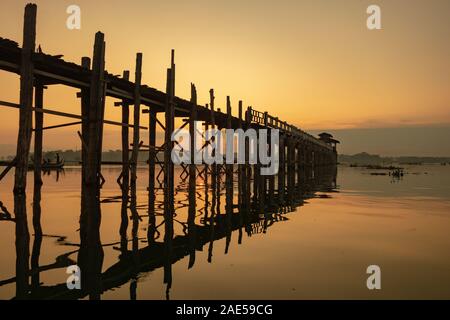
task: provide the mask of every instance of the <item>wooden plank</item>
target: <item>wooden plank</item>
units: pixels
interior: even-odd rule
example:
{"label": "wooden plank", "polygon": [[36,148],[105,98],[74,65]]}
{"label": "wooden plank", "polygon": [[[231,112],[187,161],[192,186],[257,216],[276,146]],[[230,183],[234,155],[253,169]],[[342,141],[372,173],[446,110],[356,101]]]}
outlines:
{"label": "wooden plank", "polygon": [[[79,115],[63,112],[47,109],[38,109],[32,106],[31,110],[35,112],[47,114],[64,117],[76,119],[83,120],[83,116]],[[126,124],[114,121],[108,120],[103,120],[104,125],[105,124],[117,126],[121,126],[134,127],[134,124]],[[0,105],[2,106],[14,108],[18,109],[20,108],[20,104],[13,103],[4,101],[0,101]],[[148,128],[144,126],[139,126],[140,129],[144,130],[148,130]]]}
{"label": "wooden plank", "polygon": [[[38,129],[38,128],[33,129],[34,132],[40,131],[40,132],[53,129],[57,129],[65,127],[73,126],[82,124],[82,121],[75,121],[77,122],[72,122],[58,125],[43,127]],[[36,117],[37,115],[38,114],[43,115],[43,113],[41,112],[36,112]]]}
{"label": "wooden plank", "polygon": [[6,176],[11,169],[15,166],[16,160],[15,158],[13,161],[9,162],[6,166],[6,167],[0,175],[0,181]]}

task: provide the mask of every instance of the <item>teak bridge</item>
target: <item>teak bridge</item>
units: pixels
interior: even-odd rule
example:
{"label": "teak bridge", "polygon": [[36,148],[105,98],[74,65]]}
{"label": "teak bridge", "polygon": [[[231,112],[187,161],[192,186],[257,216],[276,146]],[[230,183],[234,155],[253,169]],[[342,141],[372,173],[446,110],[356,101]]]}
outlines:
{"label": "teak bridge", "polygon": [[[174,190],[174,164],[170,156],[176,142],[171,140],[172,133],[176,130],[188,127],[192,137],[195,131],[195,121],[201,121],[206,128],[229,129],[278,129],[280,134],[279,155],[279,173],[273,176],[264,176],[260,174],[261,165],[239,164],[235,172],[235,165],[195,165],[193,159],[189,165],[182,165],[184,174],[189,175],[189,201],[195,203],[196,178],[201,175],[208,185],[208,174],[214,187],[224,175],[227,198],[233,199],[233,178],[237,176],[239,189],[237,206],[241,210],[253,210],[262,214],[279,203],[293,198],[294,187],[300,180],[305,169],[337,164],[336,140],[330,135],[324,134],[317,138],[265,112],[259,112],[249,106],[245,111],[241,100],[238,104],[238,117],[233,116],[230,96],[226,102],[226,112],[222,112],[215,102],[214,90],[210,90],[210,102],[204,106],[198,105],[196,87],[191,83],[191,97],[189,101],[175,96],[175,82],[176,68],[173,50],[170,66],[167,70],[166,93],[142,84],[143,54],[137,53],[134,82],[130,80],[130,72],[125,70],[122,77],[115,76],[105,71],[105,41],[103,33],[96,33],[92,59],[83,56],[80,64],[66,62],[59,56],[54,56],[43,53],[40,47],[36,48],[36,28],[37,8],[36,4],[28,4],[25,9],[22,47],[10,40],[0,38],[0,69],[20,76],[20,103],[0,101],[0,106],[19,109],[20,113],[16,157],[0,174],[0,180],[14,167],[14,207],[16,230],[17,267],[28,270],[29,250],[29,238],[25,200],[31,141],[34,133],[34,188],[33,203],[40,203],[42,179],[43,131],[70,126],[82,126],[78,133],[82,146],[82,178],[80,229],[81,247],[78,265],[87,265],[83,270],[89,279],[97,273],[95,259],[102,259],[99,229],[101,219],[100,206],[100,190],[104,182],[101,172],[102,162],[103,125],[120,126],[122,139],[122,172],[118,180],[125,201],[136,199],[136,189],[138,158],[140,153],[147,152],[149,173],[148,180],[148,208],[150,218],[155,211],[155,190],[164,189],[165,240],[170,244],[173,236]],[[59,84],[79,89],[80,114],[73,114],[49,109],[44,106],[44,92],[49,86]],[[113,106],[121,108],[122,116],[121,122],[105,120],[106,96],[118,100]],[[44,128],[45,114],[73,120],[68,123]],[[40,207],[33,209],[33,225],[35,234],[42,234],[40,223]],[[162,146],[157,146],[156,131],[158,127],[166,133]],[[28,278],[17,279],[18,292],[26,292]],[[144,145],[140,136],[143,131],[148,131],[149,145]],[[142,114],[149,117],[149,128],[141,126]],[[175,118],[183,119],[181,127],[175,128]],[[246,159],[249,159],[249,142],[246,141]],[[235,206],[232,202],[226,209],[232,211]],[[157,116],[165,114],[164,124]],[[203,147],[209,146],[210,141],[203,141]],[[158,154],[164,154],[163,160],[158,158]],[[133,218],[138,219],[138,214],[133,212]],[[130,124],[130,108],[133,115]],[[191,141],[191,151],[195,147]]]}

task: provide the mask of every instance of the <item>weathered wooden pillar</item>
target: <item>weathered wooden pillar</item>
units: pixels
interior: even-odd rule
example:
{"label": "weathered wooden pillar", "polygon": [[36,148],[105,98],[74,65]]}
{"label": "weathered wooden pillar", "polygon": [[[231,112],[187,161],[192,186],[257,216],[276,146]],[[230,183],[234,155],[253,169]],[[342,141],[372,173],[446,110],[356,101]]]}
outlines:
{"label": "weathered wooden pillar", "polygon": [[[80,228],[80,239],[86,239],[87,235],[87,215],[86,194],[87,190],[85,186],[86,186],[87,177],[88,157],[89,149],[88,151],[89,133],[89,121],[90,99],[90,87],[83,87],[78,95],[81,101],[81,112],[82,118],[81,133],[80,137],[81,141],[81,184],[81,204],[80,217],[79,221],[83,228]],[[91,59],[88,57],[83,57],[81,61],[81,66],[86,70],[90,70],[91,66]]]}
{"label": "weathered wooden pillar", "polygon": [[131,159],[131,191],[136,190],[137,186],[137,164],[139,155],[140,143],[140,118],[141,92],[142,70],[142,53],[137,53],[136,58],[135,82],[134,95],[134,114],[133,141],[133,145]]}
{"label": "weathered wooden pillar", "polygon": [[[245,176],[245,164],[240,162],[238,164],[238,201],[239,223],[239,229],[238,244],[242,244],[243,233],[242,228],[244,221],[244,211],[243,213],[244,205],[244,191],[246,187],[247,182]],[[241,99],[238,104],[238,124],[237,126],[239,130],[243,130],[243,104]],[[245,146],[245,142],[238,140],[238,160],[242,157],[241,153],[241,149],[240,147],[243,142]],[[245,148],[244,150],[244,158],[245,156]]]}
{"label": "weathered wooden pillar", "polygon": [[[234,165],[228,162],[229,159],[227,159],[227,163],[225,164],[226,182],[226,225],[227,229],[226,246],[225,253],[228,253],[229,247],[231,240],[231,226],[232,220],[231,222],[233,211],[233,177]],[[232,129],[232,110],[230,97],[228,95],[227,100],[227,120],[226,125],[227,129]],[[234,143],[233,138],[232,141],[226,141],[227,147],[234,151],[233,147]],[[234,162],[234,152],[233,154],[233,164]]]}
{"label": "weathered wooden pillar", "polygon": [[[213,163],[211,167],[212,172],[211,176],[212,178],[211,187],[212,185],[212,193],[211,214],[209,220],[209,226],[210,230],[209,234],[210,240],[208,248],[208,263],[212,263],[213,250],[214,244],[215,229],[215,225],[216,207],[218,204],[217,198],[220,197],[220,191],[218,192],[217,164]],[[214,95],[214,90],[211,88],[210,93],[211,119],[210,117],[212,130],[215,128]],[[208,205],[205,203],[205,207]]]}
{"label": "weathered wooden pillar", "polygon": [[[266,213],[265,208],[266,192],[267,186],[266,181],[267,183],[267,177],[261,174],[262,166],[261,160],[259,156],[259,150],[257,151],[258,155],[258,163],[257,167],[258,175],[258,194],[259,192],[258,199],[258,206],[259,214],[264,214]],[[258,138],[258,144],[260,143],[260,139],[262,139],[262,138],[259,131],[257,134]],[[264,114],[264,118],[266,119],[267,114],[268,113]]]}
{"label": "weathered wooden pillar", "polygon": [[292,202],[293,198],[292,199],[293,192],[292,194],[294,182],[293,184],[293,178],[295,178],[294,166],[294,162],[295,152],[293,138],[289,136],[288,141],[288,196],[289,202],[293,203]]}
{"label": "weathered wooden pillar", "polygon": [[[122,175],[121,173],[122,181],[122,189],[127,194],[129,190],[130,178],[130,168],[129,147],[130,143],[129,138],[129,108],[130,104],[127,100],[123,100],[121,104],[122,110],[122,123],[124,124],[121,129],[122,149]],[[124,71],[123,75],[123,79],[128,81],[130,75],[129,71]]]}
{"label": "weathered wooden pillar", "polygon": [[165,119],[165,143],[164,166],[164,209],[165,231],[164,241],[165,245],[165,256],[164,281],[170,290],[172,279],[171,260],[173,247],[172,243],[173,239],[173,226],[174,202],[174,166],[171,158],[171,154],[175,143],[170,139],[174,130],[175,106],[175,74],[174,51],[172,50],[171,68],[167,70],[166,106]]}
{"label": "weathered wooden pillar", "polygon": [[[268,206],[270,210],[273,208],[274,204],[274,200],[275,180],[275,175],[273,174],[269,176],[268,177],[268,192],[269,206]],[[272,148],[271,139],[272,129],[268,129],[268,141],[267,141],[269,148],[269,152],[271,157],[271,159],[276,150]],[[266,121],[266,127],[268,127],[268,116],[266,112],[266,118],[265,123]]]}
{"label": "weathered wooden pillar", "polygon": [[34,167],[34,181],[33,204],[33,225],[35,236],[42,236],[41,219],[41,208],[40,203],[41,199],[42,175],[43,146],[43,123],[44,117],[42,112],[43,104],[44,87],[41,83],[37,83],[35,87],[35,117],[34,140],[34,157],[33,161]]}
{"label": "weathered wooden pillar", "polygon": [[[215,192],[215,209],[216,213],[220,213],[220,198],[221,186],[220,177],[221,173],[220,171],[220,167],[215,160],[212,166],[212,178],[213,192]],[[218,127],[216,128],[215,111],[215,98],[214,89],[210,89],[210,96],[211,118],[211,128],[213,129],[218,129]],[[217,144],[216,147],[213,151],[212,157],[215,159],[218,146]],[[207,184],[207,177],[205,177],[205,184]],[[206,164],[205,171],[208,167]],[[215,141],[216,145],[219,141]]]}
{"label": "weathered wooden pillar", "polygon": [[[257,212],[260,209],[258,203],[259,205],[259,201],[260,191],[259,193],[260,185],[260,169],[258,163],[253,165],[253,197],[254,207]],[[250,123],[252,120],[253,116],[253,112],[251,108],[249,109],[250,119]],[[252,151],[256,153],[256,157],[258,160],[258,150],[254,150]],[[259,139],[259,137],[257,134],[257,139]]]}
{"label": "weathered wooden pillar", "polygon": [[[121,239],[121,249],[123,253],[127,250],[128,244],[127,232],[129,223],[128,222],[128,206],[129,200],[130,178],[130,168],[129,147],[130,143],[129,138],[129,110],[130,102],[124,99],[121,103],[122,123],[124,124],[121,129],[122,157],[122,169],[120,181],[120,184],[122,192],[121,215],[120,233]],[[128,81],[130,76],[129,71],[123,71],[123,79]]]}
{"label": "weathered wooden pillar", "polygon": [[[241,214],[244,207],[244,191],[246,188],[246,184],[247,182],[245,176],[245,164],[239,163],[238,166],[238,210]],[[243,128],[243,122],[242,118],[243,112],[243,105],[242,101],[239,101],[238,110],[238,129],[242,130]],[[243,143],[245,144],[245,141],[238,141],[239,144],[238,147],[238,158],[240,158],[241,157],[239,145]],[[244,156],[245,158],[245,153]]]}
{"label": "weathered wooden pillar", "polygon": [[88,139],[87,143],[88,149],[86,168],[86,184],[97,189],[100,187],[99,180],[101,157],[101,152],[100,148],[102,144],[103,134],[102,130],[103,126],[104,104],[105,95],[104,84],[104,70],[105,64],[104,60],[105,54],[104,34],[98,32],[95,37],[94,56],[92,70],[92,74],[90,90],[90,96],[88,130]]}
{"label": "weathered wooden pillar", "polygon": [[28,4],[25,9],[24,19],[23,40],[20,73],[20,105],[19,126],[16,157],[16,165],[14,187],[14,200],[16,247],[16,297],[19,299],[25,299],[28,292],[29,282],[29,244],[30,238],[28,228],[26,205],[26,191],[27,175],[32,128],[33,77],[34,67],[32,57],[35,50],[37,5],[32,4]]}
{"label": "weathered wooden pillar", "polygon": [[95,37],[94,54],[92,68],[92,73],[89,96],[90,100],[89,106],[88,125],[87,156],[86,163],[83,163],[83,170],[85,170],[85,179],[82,187],[85,199],[82,210],[85,214],[80,221],[80,249],[78,259],[78,264],[82,271],[82,288],[88,292],[91,299],[100,299],[101,277],[100,277],[103,260],[103,250],[100,239],[101,210],[100,209],[100,190],[101,150],[103,134],[103,124],[105,92],[104,74],[105,62],[105,48],[104,35],[99,32]]}
{"label": "weathered wooden pillar", "polygon": [[149,163],[148,161],[149,169],[149,199],[148,197],[149,222],[147,236],[150,245],[155,240],[156,228],[155,203],[156,199],[155,188],[156,166],[156,159],[158,152],[156,148],[156,137],[157,115],[156,111],[152,107],[149,111]]}
{"label": "weathered wooden pillar", "polygon": [[33,161],[34,165],[34,179],[33,202],[33,220],[34,238],[31,259],[31,284],[32,292],[40,286],[39,260],[43,234],[41,224],[41,191],[43,182],[42,181],[42,161],[43,157],[42,153],[43,145],[43,113],[41,112],[43,108],[43,101],[44,87],[41,83],[37,83],[35,87],[35,126],[34,130],[35,134],[34,151],[34,157]]}
{"label": "weathered wooden pillar", "polygon": [[196,145],[195,140],[196,132],[197,110],[197,94],[196,89],[194,84],[191,84],[191,109],[189,121],[190,145],[189,183],[189,201],[188,224],[189,248],[190,248],[189,269],[193,267],[195,262],[195,257],[196,227],[195,223],[196,211],[196,165],[195,161]]}
{"label": "weathered wooden pillar", "polygon": [[[233,164],[231,164],[227,162],[225,167],[226,169],[226,195],[227,205],[226,203],[227,208],[226,212],[229,213],[233,211]],[[231,101],[229,95],[227,98],[227,120],[226,125],[227,129],[232,129],[232,118]],[[227,149],[230,148],[234,150],[233,146],[234,142],[233,139],[232,141],[226,141],[227,147]]]}
{"label": "weathered wooden pillar", "polygon": [[285,172],[286,167],[286,163],[285,154],[286,150],[285,143],[285,137],[284,135],[280,135],[279,157],[279,162],[278,183],[278,201],[281,206],[283,206],[284,202],[285,184],[286,170]]}
{"label": "weathered wooden pillar", "polygon": [[14,189],[15,194],[24,194],[26,189],[27,175],[32,129],[32,113],[33,91],[34,78],[33,74],[34,70],[34,66],[32,56],[35,50],[36,30],[36,22],[37,6],[33,4],[28,4],[25,9],[22,56],[21,56],[20,79],[20,104],[19,127],[16,157],[15,184]]}
{"label": "weathered wooden pillar", "polygon": [[[217,192],[219,192],[219,198],[220,196],[220,186],[218,186],[218,180],[219,182],[218,175],[219,174],[217,165],[215,161],[211,166],[211,181],[213,197],[213,201],[212,206],[215,211],[215,207],[217,204]],[[214,129],[216,128],[215,123],[215,102],[214,89],[211,89],[209,93],[210,93],[210,103],[211,113],[210,115],[211,129],[215,130]],[[215,157],[215,151],[214,149],[212,156]],[[205,176],[205,184],[207,184],[207,181]],[[206,165],[205,169],[206,171],[208,167]],[[205,143],[209,143],[206,141],[205,139]]]}
{"label": "weathered wooden pillar", "polygon": [[139,247],[138,232],[140,219],[139,218],[139,214],[137,208],[137,167],[140,149],[141,145],[140,140],[140,135],[141,97],[142,67],[142,53],[137,53],[136,57],[135,78],[134,94],[133,125],[133,144],[131,158],[130,198],[130,206],[132,218],[132,248],[133,256],[132,254],[134,274],[130,286],[130,291],[132,300],[136,296],[137,284],[137,270],[139,263],[139,257],[138,253]]}
{"label": "weathered wooden pillar", "polygon": [[300,192],[302,180],[302,172],[303,168],[302,163],[302,148],[301,141],[298,141],[297,144],[297,157],[296,161],[297,169],[297,189],[299,196],[300,194]]}
{"label": "weathered wooden pillar", "polygon": [[[251,189],[252,173],[252,169],[249,162],[250,158],[250,145],[248,139],[245,139],[245,160],[246,158],[245,168],[246,181],[245,188],[245,206],[246,212],[250,212],[251,206]],[[251,108],[248,108],[245,114],[245,129],[249,130],[251,127]]]}

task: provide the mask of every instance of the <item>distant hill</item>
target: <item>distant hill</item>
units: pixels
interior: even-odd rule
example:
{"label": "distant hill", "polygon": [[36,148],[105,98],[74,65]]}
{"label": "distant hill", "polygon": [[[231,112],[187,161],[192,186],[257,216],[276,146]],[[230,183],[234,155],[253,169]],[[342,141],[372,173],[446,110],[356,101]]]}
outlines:
{"label": "distant hill", "polygon": [[421,164],[430,163],[428,164],[450,163],[450,157],[427,157],[411,156],[389,157],[383,157],[379,155],[373,155],[365,152],[352,155],[339,155],[337,160],[341,163],[363,165],[386,164],[390,164],[394,163],[401,164]]}

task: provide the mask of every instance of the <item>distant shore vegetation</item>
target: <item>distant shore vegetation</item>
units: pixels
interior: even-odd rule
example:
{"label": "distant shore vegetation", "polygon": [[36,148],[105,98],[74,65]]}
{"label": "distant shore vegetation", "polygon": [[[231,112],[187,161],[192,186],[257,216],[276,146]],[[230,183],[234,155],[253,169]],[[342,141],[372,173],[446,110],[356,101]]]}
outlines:
{"label": "distant shore vegetation", "polygon": [[[66,164],[81,164],[81,150],[53,150],[51,151],[47,151],[43,153],[43,159],[55,160],[58,154],[60,158],[64,159]],[[102,161],[109,162],[117,162],[122,161],[122,150],[110,150],[102,152]],[[148,159],[148,153],[140,153],[138,160],[140,162],[146,162]],[[7,161],[12,161],[14,158],[14,156],[5,156],[0,158],[0,160]],[[34,156],[33,153],[30,153],[30,159],[33,159]],[[131,157],[131,151],[130,154]]]}
{"label": "distant shore vegetation", "polygon": [[401,165],[411,165],[434,164],[450,164],[450,157],[432,157],[410,156],[388,157],[377,155],[370,154],[365,152],[352,155],[338,155],[338,162],[342,164],[348,164],[352,166],[382,165],[398,164]]}
{"label": "distant shore vegetation", "polygon": [[[389,165],[393,164],[404,165],[439,164],[450,164],[450,157],[432,157],[410,156],[388,157],[364,152],[352,155],[348,155],[342,154],[338,155],[338,162],[341,164],[345,164],[355,166],[380,165]],[[44,159],[55,160],[57,154],[69,164],[80,164],[81,160],[81,150],[53,150],[44,152]],[[122,150],[110,150],[102,152],[102,161],[109,162],[120,162],[122,159]],[[148,152],[143,152],[139,154],[139,162],[146,162],[148,159]],[[15,158],[13,155],[0,157],[0,160],[5,161],[11,161]],[[33,154],[30,154],[30,158],[33,159]],[[162,159],[162,154],[157,157]]]}

